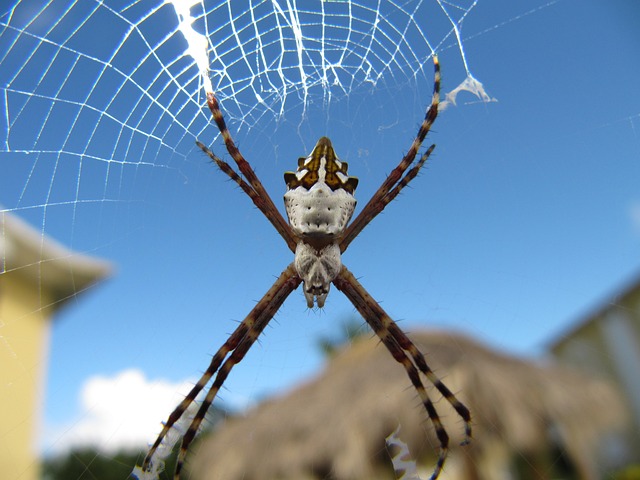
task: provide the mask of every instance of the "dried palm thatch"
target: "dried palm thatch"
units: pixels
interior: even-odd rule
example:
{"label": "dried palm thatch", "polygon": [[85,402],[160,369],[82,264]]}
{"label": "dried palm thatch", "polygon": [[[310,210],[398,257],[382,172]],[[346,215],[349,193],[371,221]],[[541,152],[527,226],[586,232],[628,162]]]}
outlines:
{"label": "dried palm thatch", "polygon": [[[375,339],[359,339],[332,359],[318,378],[282,397],[266,402],[244,416],[228,420],[222,427],[203,439],[190,465],[191,477],[200,480],[239,480],[312,479],[329,478],[339,480],[394,478],[384,439],[400,425],[400,436],[427,472],[438,443],[404,371]],[[597,460],[594,454],[603,435],[625,422],[625,406],[617,391],[606,382],[555,366],[543,366],[495,352],[464,336],[450,333],[422,333],[411,335],[436,372],[446,376],[444,381],[473,412],[474,440],[470,447],[454,447],[442,478],[505,479],[514,457],[522,458],[541,474],[531,478],[544,478],[545,464],[532,464],[554,445],[564,450],[580,479],[597,478]],[[455,446],[462,440],[462,425],[447,403],[441,399],[437,404]]]}

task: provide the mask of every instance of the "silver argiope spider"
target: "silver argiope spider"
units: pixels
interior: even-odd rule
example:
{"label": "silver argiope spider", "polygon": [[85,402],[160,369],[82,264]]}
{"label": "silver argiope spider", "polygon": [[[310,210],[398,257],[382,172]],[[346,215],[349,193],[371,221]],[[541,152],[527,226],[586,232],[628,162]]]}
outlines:
{"label": "silver argiope spider", "polygon": [[353,194],[357,186],[358,179],[347,175],[347,164],[338,159],[328,138],[322,137],[308,157],[299,159],[297,171],[283,174],[288,189],[284,197],[289,223],[285,221],[253,170],[234,143],[213,92],[207,92],[207,103],[227,149],[239,169],[240,174],[201,143],[195,142],[224,173],[234,180],[272,224],[295,254],[295,258],[212,358],[210,365],[189,393],[170,415],[161,432],[147,454],[142,466],[143,471],[151,471],[154,454],[170,430],[215,375],[213,383],[183,437],[173,478],[178,480],[189,447],[215,397],[234,365],[239,363],[289,295],[302,283],[308,307],[323,307],[331,283],[345,294],[387,348],[396,361],[403,365],[433,424],[440,444],[440,452],[431,480],[436,480],[442,469],[449,449],[449,437],[420,377],[421,372],[452,406],[465,423],[465,444],[471,439],[471,419],[469,411],[433,372],[419,350],[341,262],[341,255],[356,237],[398,194],[407,184],[415,178],[435,147],[431,145],[414,166],[414,160],[438,113],[440,81],[439,62],[434,54],[435,73],[433,99],[409,151],[378,189],[354,221],[348,224],[356,204]]}

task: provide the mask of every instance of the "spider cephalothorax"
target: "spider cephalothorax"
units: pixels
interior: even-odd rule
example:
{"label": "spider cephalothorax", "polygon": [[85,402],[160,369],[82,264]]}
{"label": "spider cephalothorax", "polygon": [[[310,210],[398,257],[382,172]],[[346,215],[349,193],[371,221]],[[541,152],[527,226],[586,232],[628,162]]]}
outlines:
{"label": "spider cephalothorax", "polygon": [[213,378],[213,382],[196,414],[183,435],[173,479],[178,479],[189,447],[208,410],[232,368],[240,362],[289,295],[302,283],[308,307],[323,306],[331,283],[349,299],[392,355],[405,369],[435,429],[440,445],[440,452],[431,480],[435,480],[442,470],[449,447],[449,437],[421,378],[426,378],[463,419],[466,439],[471,438],[471,417],[469,411],[431,370],[423,355],[341,261],[341,255],[364,228],[415,178],[433,150],[434,144],[414,163],[419,150],[438,113],[440,74],[438,60],[434,55],[435,76],[433,98],[411,147],[354,220],[350,222],[356,203],[353,194],[359,181],[347,174],[347,164],[338,159],[328,138],[322,136],[310,155],[299,159],[297,171],[284,173],[287,186],[285,202],[289,223],[283,217],[251,167],[237,148],[226,125],[215,94],[207,91],[207,104],[224,141],[226,149],[239,169],[239,173],[200,142],[196,142],[218,167],[236,183],[272,224],[296,257],[212,358],[210,365],[186,397],[171,414],[145,458],[142,467],[143,472],[157,472],[163,463],[155,458],[159,448],[170,431],[185,414],[198,395]]}
{"label": "spider cephalothorax", "polygon": [[355,208],[356,201],[353,195],[358,182],[357,178],[347,176],[348,165],[337,158],[330,140],[326,137],[322,137],[310,155],[299,159],[297,172],[286,172],[284,176],[288,189],[284,196],[286,210],[291,228],[299,239],[296,247],[294,263],[298,275],[302,278],[305,297],[309,308],[314,307],[314,298],[318,307],[323,308],[331,283],[338,275],[342,266],[338,241],[344,232]]}

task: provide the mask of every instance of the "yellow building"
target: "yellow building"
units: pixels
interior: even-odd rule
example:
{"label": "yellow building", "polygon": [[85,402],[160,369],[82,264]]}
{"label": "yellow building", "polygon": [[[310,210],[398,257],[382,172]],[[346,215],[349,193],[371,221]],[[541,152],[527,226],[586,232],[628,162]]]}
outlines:
{"label": "yellow building", "polygon": [[41,423],[41,409],[44,397],[44,384],[46,373],[51,321],[55,313],[69,300],[74,299],[91,285],[108,275],[111,266],[106,262],[73,252],[45,237],[40,232],[14,216],[0,212],[0,474],[3,479],[37,480],[40,474],[39,463],[36,447],[38,429]]}

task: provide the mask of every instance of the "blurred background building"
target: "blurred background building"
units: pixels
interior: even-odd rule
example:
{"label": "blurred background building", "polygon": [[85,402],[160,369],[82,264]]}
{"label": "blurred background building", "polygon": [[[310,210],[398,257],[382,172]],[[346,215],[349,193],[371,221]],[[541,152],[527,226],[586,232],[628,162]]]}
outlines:
{"label": "blurred background building", "polygon": [[[558,362],[591,374],[611,379],[623,394],[631,415],[628,444],[628,448],[635,452],[640,452],[640,275],[574,324],[573,328],[564,333],[550,344],[549,350]],[[640,453],[635,453],[636,462],[640,460]]]}
{"label": "blurred background building", "polygon": [[37,447],[37,435],[42,423],[41,413],[44,400],[44,390],[51,323],[58,311],[71,300],[108,275],[111,267],[106,262],[71,251],[51,240],[13,215],[5,212],[0,215],[0,258],[3,262],[0,271],[0,436],[2,443],[0,450],[0,477],[10,479],[35,480],[41,477]]}
{"label": "blurred background building", "polygon": [[[411,336],[436,372],[445,375],[444,381],[470,409],[473,415],[474,432],[472,444],[461,448],[463,424],[449,405],[432,390],[433,397],[451,439],[452,450],[441,478],[450,480],[569,479],[595,480],[604,477],[625,463],[630,452],[624,452],[629,416],[625,398],[614,382],[566,366],[517,358],[494,350],[468,337],[450,332],[416,332]],[[385,444],[385,438],[400,426],[399,438],[407,444],[422,478],[428,478],[435,463],[438,441],[402,366],[395,363],[378,339],[365,335],[350,342],[333,356],[319,377],[281,397],[263,403],[245,415],[232,418],[203,439],[191,462],[191,473],[199,480],[224,478],[230,480],[284,479],[309,480],[329,478],[337,480],[395,478],[390,459],[393,455]]]}

